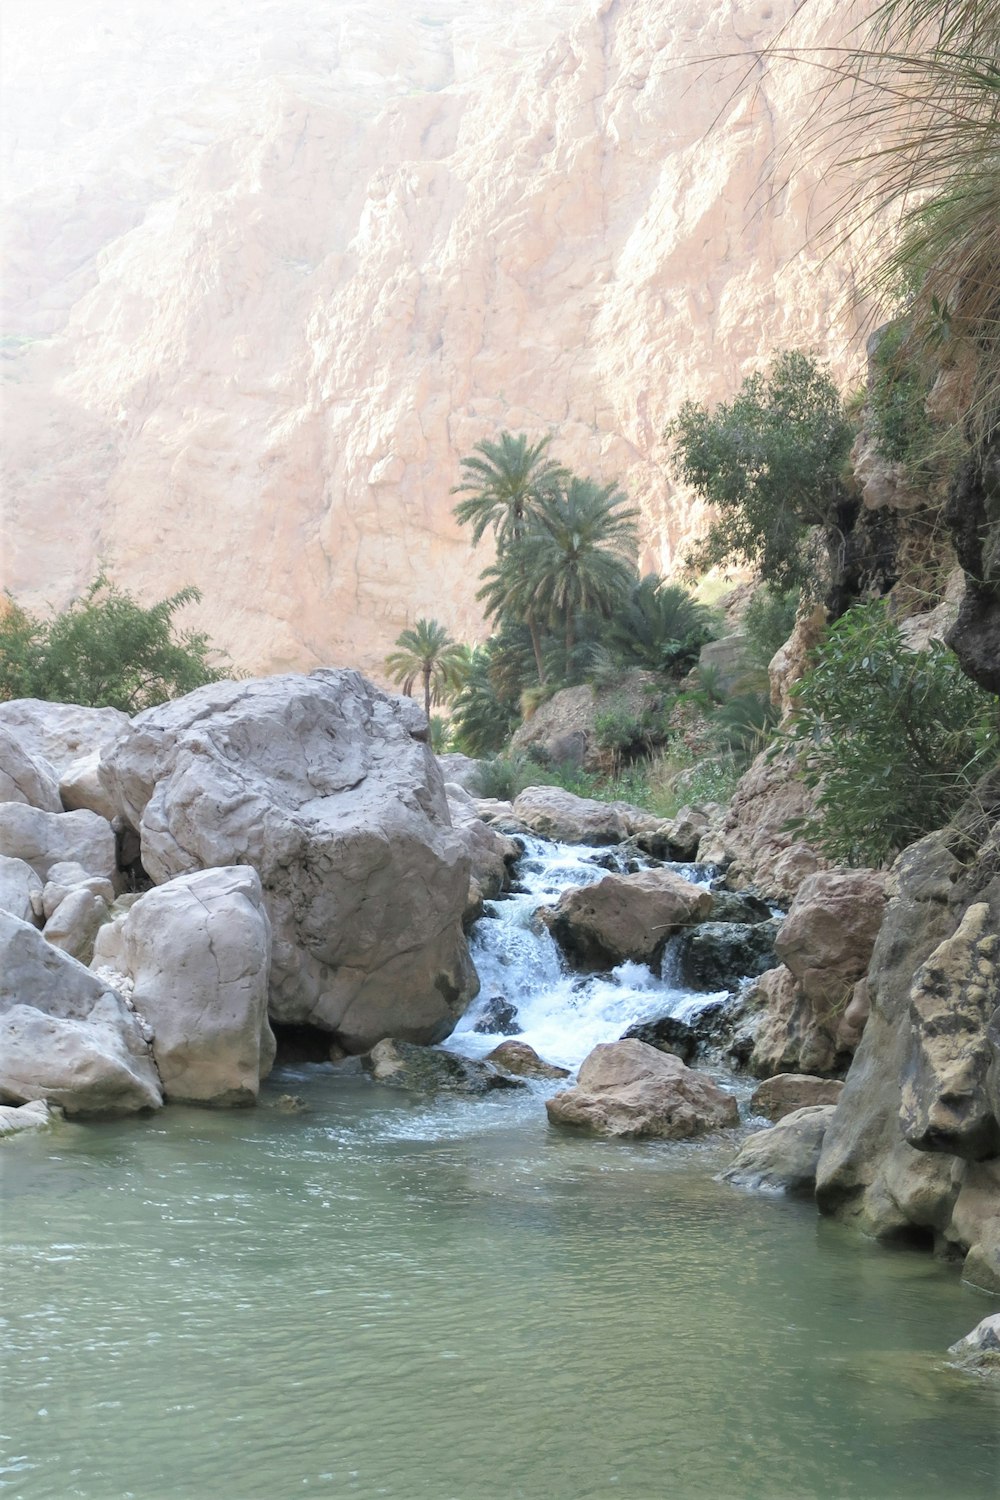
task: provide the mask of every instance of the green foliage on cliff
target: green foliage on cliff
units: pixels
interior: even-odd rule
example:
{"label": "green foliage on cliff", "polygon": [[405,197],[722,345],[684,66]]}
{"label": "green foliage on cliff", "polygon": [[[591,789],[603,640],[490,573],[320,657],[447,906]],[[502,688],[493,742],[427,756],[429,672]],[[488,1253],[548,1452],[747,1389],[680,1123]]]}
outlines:
{"label": "green foliage on cliff", "polygon": [[666,431],[673,443],[678,477],[718,510],[720,516],[690,554],[689,565],[701,571],[717,566],[749,564],[757,568],[760,578],[782,592],[811,580],[814,571],[811,529],[829,525],[844,496],[843,473],[854,435],[835,385],[812,357],[795,351],[778,356],[767,373],[748,377],[731,403],[720,403],[712,412],[698,402],[686,402]]}
{"label": "green foliage on cliff", "polygon": [[801,750],[804,781],[817,790],[816,815],[795,824],[829,857],[855,864],[881,865],[908,844],[945,823],[972,790],[980,776],[1000,759],[997,701],[962,674],[954,654],[938,641],[919,653],[909,651],[881,602],[852,608],[831,630],[817,654],[816,664],[796,687],[793,738]]}
{"label": "green foliage on cliff", "polygon": [[200,600],[199,591],[190,586],[147,608],[101,573],[67,609],[47,620],[28,612],[7,595],[5,609],[0,616],[0,700],[29,697],[93,706],[111,706],[131,714],[227,676],[224,658],[217,668],[209,659],[217,656],[204,633],[178,630],[173,616],[186,605]]}

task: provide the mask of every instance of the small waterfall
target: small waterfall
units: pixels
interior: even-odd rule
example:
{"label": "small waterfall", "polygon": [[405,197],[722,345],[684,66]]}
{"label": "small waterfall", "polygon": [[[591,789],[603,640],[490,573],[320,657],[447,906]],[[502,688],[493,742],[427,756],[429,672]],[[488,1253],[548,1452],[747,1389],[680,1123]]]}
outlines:
{"label": "small waterfall", "polygon": [[[670,943],[658,975],[645,965],[629,961],[604,974],[580,974],[569,970],[545,925],[535,916],[539,908],[554,905],[564,890],[596,883],[612,869],[626,869],[620,850],[555,844],[529,837],[516,871],[517,892],[487,905],[487,914],[475,924],[471,938],[471,953],[481,980],[481,993],[445,1046],[473,1057],[482,1057],[504,1039],[500,1034],[475,1031],[494,997],[501,996],[517,1010],[518,1038],[532,1046],[545,1060],[575,1069],[596,1044],[616,1040],[632,1024],[671,1014],[688,1020],[727,994],[694,993],[679,986]],[[669,865],[681,876],[707,888],[712,874],[710,867],[688,864]],[[630,868],[651,866],[655,861],[630,858]]]}

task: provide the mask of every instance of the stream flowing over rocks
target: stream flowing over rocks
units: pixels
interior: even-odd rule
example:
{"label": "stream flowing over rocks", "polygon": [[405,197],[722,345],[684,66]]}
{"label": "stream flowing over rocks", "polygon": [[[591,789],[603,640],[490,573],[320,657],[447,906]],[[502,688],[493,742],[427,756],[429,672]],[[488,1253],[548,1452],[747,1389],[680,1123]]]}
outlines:
{"label": "stream flowing over rocks", "polygon": [[[512,805],[478,800],[430,754],[425,717],[411,701],[381,693],[356,672],[320,672],[209,686],[133,718],[28,702],[0,705],[0,747],[13,746],[0,768],[0,1053],[3,1134],[179,1104],[252,1105],[275,1060],[275,1028],[303,1027],[338,1073],[418,1096],[538,1093],[554,1126],[616,1137],[676,1140],[737,1128],[741,1112],[777,1123],[747,1139],[726,1176],[736,1187],[815,1194],[819,1209],[883,1240],[920,1235],[942,1255],[963,1258],[966,1279],[1000,1293],[1000,1002],[998,964],[1000,784],[987,783],[953,826],[907,849],[890,872],[812,869],[798,882],[787,915],[740,884],[748,845],[725,845],[740,808],[715,821],[687,808],[673,825],[623,804],[592,803],[556,788],[528,788]],[[758,891],[782,888],[788,846],[759,844]],[[663,863],[647,851],[684,844],[702,820],[693,847],[716,861]],[[765,1080],[748,1103],[747,1075]]]}

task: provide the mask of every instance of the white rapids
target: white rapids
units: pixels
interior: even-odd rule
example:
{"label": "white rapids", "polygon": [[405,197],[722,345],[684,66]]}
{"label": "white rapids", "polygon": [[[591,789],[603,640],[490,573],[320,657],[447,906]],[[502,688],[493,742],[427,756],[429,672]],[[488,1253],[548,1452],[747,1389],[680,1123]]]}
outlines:
{"label": "white rapids", "polygon": [[[632,1024],[669,1015],[689,1020],[728,993],[693,993],[677,986],[669,944],[658,975],[646,965],[629,961],[604,974],[578,974],[569,970],[547,928],[534,917],[538,908],[553,905],[565,889],[596,883],[609,872],[598,860],[618,858],[615,850],[552,843],[525,837],[525,851],[515,871],[521,891],[487,904],[488,915],[476,922],[471,935],[471,953],[481,981],[481,993],[444,1046],[472,1057],[483,1057],[505,1038],[497,1033],[484,1034],[475,1030],[493,996],[501,996],[517,1009],[518,1039],[530,1044],[543,1059],[575,1070],[595,1045],[616,1040]],[[707,889],[712,873],[706,866],[679,864],[669,866],[685,878]]]}

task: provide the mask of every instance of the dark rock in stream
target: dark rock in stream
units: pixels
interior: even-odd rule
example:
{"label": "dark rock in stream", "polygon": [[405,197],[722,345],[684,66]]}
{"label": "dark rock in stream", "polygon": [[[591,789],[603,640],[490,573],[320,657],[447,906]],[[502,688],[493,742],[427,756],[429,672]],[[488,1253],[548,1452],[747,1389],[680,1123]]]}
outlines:
{"label": "dark rock in stream", "polygon": [[698,991],[736,990],[745,977],[758,977],[777,964],[774,943],[781,924],[777,918],[761,922],[708,921],[681,936],[676,947],[679,978],[685,987]]}
{"label": "dark rock in stream", "polygon": [[835,1111],[835,1105],[829,1104],[804,1107],[784,1117],[778,1124],[754,1134],[745,1140],[732,1164],[722,1175],[724,1180],[740,1187],[766,1191],[811,1192],[814,1186],[817,1167],[826,1131]]}
{"label": "dark rock in stream", "polygon": [[480,1016],[472,1028],[478,1034],[513,1036],[519,1035],[523,1029],[517,1022],[517,1008],[502,995],[494,995],[487,1000]]}
{"label": "dark rock in stream", "polygon": [[488,1063],[474,1061],[446,1051],[392,1039],[384,1039],[360,1059],[364,1071],[377,1083],[400,1089],[428,1094],[449,1093],[480,1095],[497,1088],[506,1089],[526,1087],[518,1080],[500,1072]]}
{"label": "dark rock in stream", "polygon": [[713,923],[730,923],[753,924],[770,921],[773,913],[767,902],[750,892],[735,892],[713,887],[712,892],[713,899],[712,918]]}

